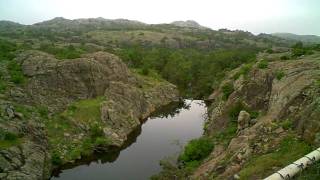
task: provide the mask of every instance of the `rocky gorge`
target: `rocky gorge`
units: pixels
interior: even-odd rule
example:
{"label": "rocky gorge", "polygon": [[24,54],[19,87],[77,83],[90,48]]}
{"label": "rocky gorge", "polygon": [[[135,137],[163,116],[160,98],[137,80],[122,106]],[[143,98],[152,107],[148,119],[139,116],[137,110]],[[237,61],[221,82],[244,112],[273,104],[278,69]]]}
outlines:
{"label": "rocky gorge", "polygon": [[[255,35],[249,32],[238,30],[233,31],[228,29],[212,30],[192,21],[177,21],[170,24],[147,24],[136,21],[121,19],[112,20],[101,18],[75,19],[56,18],[29,26],[7,21],[0,21],[0,179],[42,180],[50,178],[53,170],[91,157],[95,153],[106,153],[115,149],[123,149],[136,142],[137,135],[130,142],[130,133],[142,134],[142,123],[158,108],[183,98],[193,109],[186,106],[168,113],[177,115],[181,121],[173,121],[172,118],[161,117],[151,131],[161,134],[157,136],[149,132],[138,154],[147,162],[147,154],[156,156],[167,151],[170,145],[159,148],[162,136],[170,135],[170,129],[179,141],[180,132],[190,142],[179,146],[180,150],[178,156],[173,163],[161,160],[159,165],[160,156],[153,159],[157,162],[148,168],[156,167],[152,179],[261,179],[294,161],[318,146],[320,141],[319,131],[320,45],[300,42],[267,34]],[[98,166],[91,166],[88,170],[99,178],[104,178],[104,173],[100,176],[94,173]],[[145,178],[151,174],[143,174],[146,168],[141,168],[141,177]],[[153,152],[148,151],[148,144],[153,144]],[[192,129],[197,132],[194,136],[190,136]],[[122,173],[122,168],[118,165],[116,170]],[[197,123],[189,127],[188,121]],[[103,172],[107,166],[99,165]],[[189,99],[198,99],[200,104]],[[200,127],[204,119],[203,132]],[[128,172],[134,173],[129,166]],[[78,176],[77,170],[71,171]],[[127,165],[127,160],[120,161]],[[206,112],[202,118],[202,110]],[[158,155],[154,151],[162,151]]]}

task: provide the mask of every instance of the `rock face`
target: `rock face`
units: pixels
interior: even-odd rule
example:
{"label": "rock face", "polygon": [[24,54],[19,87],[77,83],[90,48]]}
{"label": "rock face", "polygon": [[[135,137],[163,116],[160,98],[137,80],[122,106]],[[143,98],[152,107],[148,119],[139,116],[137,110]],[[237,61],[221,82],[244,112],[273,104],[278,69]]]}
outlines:
{"label": "rock face", "polygon": [[50,155],[48,149],[48,144],[44,129],[42,125],[35,120],[33,121],[29,121],[25,118],[21,116],[10,116],[7,111],[9,106],[12,113],[15,114],[19,114],[15,110],[11,104],[13,102],[0,100],[1,113],[0,122],[0,131],[7,131],[15,134],[19,134],[18,142],[14,145],[8,148],[0,149],[0,179],[8,179],[12,180],[21,179],[31,180],[38,179],[47,179],[50,175]]}
{"label": "rock face", "polygon": [[104,95],[105,90],[110,86],[111,81],[117,81],[125,83],[134,84],[138,81],[132,76],[124,63],[117,57],[108,53],[99,52],[87,55],[82,58],[65,61],[58,60],[48,54],[36,51],[30,51],[19,55],[18,60],[21,64],[24,74],[29,78],[26,90],[30,95],[33,101],[47,106],[53,109],[59,110],[59,107],[63,107],[73,101],[81,99],[86,99]]}
{"label": "rock face", "polygon": [[[242,75],[236,80],[235,76],[241,68],[232,71],[220,87],[227,83],[232,83],[234,90],[227,100],[223,100],[223,93],[222,88],[216,90],[210,97],[212,104],[209,113],[209,120],[205,131],[207,135],[212,136],[230,127],[231,120],[236,109],[238,114],[234,114],[238,117],[238,133],[235,133],[227,146],[225,146],[223,151],[213,151],[209,158],[196,170],[193,176],[196,179],[206,179],[214,177],[218,179],[225,179],[232,178],[243,168],[245,164],[252,156],[266,153],[275,148],[288,132],[282,128],[281,123],[289,121],[292,125],[293,131],[302,137],[307,142],[318,145],[318,131],[320,130],[319,111],[319,96],[320,64],[318,59],[319,54],[304,57],[299,59],[286,61],[275,60],[278,58],[269,59],[263,54],[257,58],[269,60],[268,68],[258,68],[259,61],[252,67],[248,74]],[[253,111],[259,113],[255,120],[250,120],[250,116],[254,115]],[[255,179],[260,178],[264,178],[256,175]]]}
{"label": "rock face", "polygon": [[[59,152],[59,156],[54,155],[63,163],[78,159],[80,154],[75,153],[77,149],[82,147],[83,141],[92,137],[91,125],[98,125],[103,131],[102,137],[109,146],[121,146],[125,141],[128,135],[140,125],[143,119],[149,116],[155,109],[178,99],[178,92],[176,87],[170,83],[145,77],[132,73],[117,56],[104,52],[99,52],[85,55],[81,58],[69,60],[57,60],[53,56],[37,51],[28,51],[19,55],[15,60],[21,65],[24,75],[28,77],[27,83],[21,88],[14,88],[12,92],[19,92],[20,96],[14,96],[11,102],[3,102],[3,113],[6,118],[0,122],[0,128],[20,134],[17,143],[0,150],[0,179],[47,179],[50,175],[52,159],[51,155],[53,150]],[[90,118],[84,121],[70,116],[62,122],[53,118],[62,116],[72,104],[82,100],[102,98],[104,99],[97,106],[100,117]],[[27,112],[32,112],[25,115],[15,110],[15,102],[30,107]],[[45,117],[37,107],[48,107],[49,116]],[[68,123],[68,128],[60,128],[61,123]],[[52,136],[52,129],[58,130]]]}
{"label": "rock face", "polygon": [[191,20],[186,20],[188,21],[175,21],[171,23],[171,24],[181,27],[195,28],[198,29],[209,29],[205,27],[200,25],[200,24],[195,21]]}

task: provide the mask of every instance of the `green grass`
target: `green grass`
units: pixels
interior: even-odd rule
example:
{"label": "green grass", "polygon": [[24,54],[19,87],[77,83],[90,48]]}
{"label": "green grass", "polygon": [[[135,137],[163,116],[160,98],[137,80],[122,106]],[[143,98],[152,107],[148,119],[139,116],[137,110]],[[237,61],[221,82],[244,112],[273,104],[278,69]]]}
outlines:
{"label": "green grass", "polygon": [[20,144],[21,140],[21,139],[17,134],[7,131],[3,129],[0,129],[0,149],[5,149],[10,147],[16,145]]}
{"label": "green grass", "polygon": [[99,98],[91,99],[81,100],[70,105],[66,111],[62,113],[63,116],[70,117],[77,120],[78,121],[85,122],[89,122],[100,121],[100,115],[101,117],[100,109],[101,103],[106,99],[103,97],[97,97]]}
{"label": "green grass", "polygon": [[295,179],[298,180],[319,180],[320,176],[320,162],[315,162],[317,163],[313,164],[309,167],[303,171],[299,174],[298,175]]}
{"label": "green grass", "polygon": [[[105,137],[103,130],[103,123],[100,117],[101,116],[100,109],[101,103],[106,99],[103,97],[98,97],[94,99],[81,100],[71,104],[65,111],[50,118],[46,118],[46,125],[48,132],[49,142],[51,147],[55,149],[55,151],[51,152],[53,157],[51,162],[55,165],[63,164],[69,161],[83,157],[92,154],[95,148],[109,145],[112,141],[107,137]],[[48,112],[46,108],[38,108],[38,111],[41,116],[46,117]],[[78,136],[83,133],[81,140],[74,139],[74,136]],[[84,126],[88,127],[88,131],[84,131],[84,130],[80,128]]]}
{"label": "green grass", "polygon": [[246,180],[249,179],[256,179],[263,178],[271,174],[277,170],[282,168],[298,159],[312,150],[311,146],[300,140],[296,139],[293,135],[289,135],[289,136],[283,139],[279,145],[279,149],[269,153],[263,155],[257,156],[252,157],[249,161],[240,172],[239,174],[241,178]]}

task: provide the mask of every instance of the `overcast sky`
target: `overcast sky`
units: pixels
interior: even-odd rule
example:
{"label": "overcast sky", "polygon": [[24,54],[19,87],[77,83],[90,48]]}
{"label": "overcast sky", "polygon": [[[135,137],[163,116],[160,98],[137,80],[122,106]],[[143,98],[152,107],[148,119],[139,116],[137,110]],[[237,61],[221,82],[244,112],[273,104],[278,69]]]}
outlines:
{"label": "overcast sky", "polygon": [[156,0],[61,0],[0,0],[0,20],[8,20],[18,22],[22,24],[31,24],[42,21],[51,19],[55,17],[64,17],[69,19],[99,17],[110,19],[122,18],[141,21],[147,23],[168,23],[178,20],[194,20],[203,25],[215,29],[225,28],[246,30],[255,33],[289,32],[299,34],[311,34],[320,35],[320,0]]}

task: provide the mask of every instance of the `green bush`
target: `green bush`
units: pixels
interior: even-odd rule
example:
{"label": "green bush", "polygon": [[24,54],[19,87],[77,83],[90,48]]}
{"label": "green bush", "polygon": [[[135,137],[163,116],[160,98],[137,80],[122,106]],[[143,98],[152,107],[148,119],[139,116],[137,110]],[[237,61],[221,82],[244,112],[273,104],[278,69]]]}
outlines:
{"label": "green bush", "polygon": [[252,64],[246,64],[244,65],[240,68],[240,69],[233,77],[234,80],[238,79],[241,75],[246,76],[247,76],[247,75],[250,71],[252,67]]}
{"label": "green bush", "polygon": [[0,39],[0,60],[11,60],[15,57],[14,53],[17,49],[17,45],[13,43],[6,40]]}
{"label": "green bush", "polygon": [[3,93],[7,88],[7,86],[5,82],[1,80],[0,81],[0,93]]}
{"label": "green bush", "polygon": [[48,118],[48,108],[46,107],[38,107],[38,112],[42,118]]}
{"label": "green bush", "polygon": [[15,134],[10,132],[6,132],[4,136],[4,140],[9,141],[14,141],[18,139],[18,135]]}
{"label": "green bush", "polygon": [[104,137],[98,137],[94,140],[96,141],[94,142],[96,146],[100,146],[107,145],[110,143],[110,140]]}
{"label": "green bush", "polygon": [[22,72],[21,66],[15,61],[13,59],[12,62],[11,60],[7,66],[7,70],[8,69],[11,79],[11,81],[15,83],[16,84],[22,84],[25,80],[25,78]]}
{"label": "green bush", "polygon": [[212,139],[205,137],[200,137],[202,138],[195,139],[190,141],[185,147],[183,152],[179,157],[179,161],[183,163],[185,166],[189,167],[193,167],[198,165],[200,161],[207,157],[211,152],[214,147],[214,145]]}
{"label": "green bush", "polygon": [[241,110],[245,110],[246,109],[244,105],[240,102],[235,103],[228,111],[228,114],[229,118],[233,121],[237,121],[238,117],[239,114]]}
{"label": "green bush", "polygon": [[289,60],[290,58],[288,56],[284,55],[279,58],[282,60]]}
{"label": "green bush", "polygon": [[99,137],[103,137],[104,135],[103,129],[98,125],[92,125],[90,128],[90,132],[91,138],[95,140],[95,139]]}
{"label": "green bush", "polygon": [[288,130],[293,128],[293,122],[289,119],[287,119],[285,120],[281,122],[280,121],[280,125],[283,129]]}
{"label": "green bush", "polygon": [[268,66],[268,61],[266,60],[261,60],[258,64],[258,68],[262,69],[266,69]]}
{"label": "green bush", "polygon": [[269,49],[267,49],[266,52],[270,54],[274,52],[271,48]]}
{"label": "green bush", "polygon": [[61,158],[60,157],[59,153],[55,151],[55,152],[52,153],[51,157],[51,161],[53,165],[57,165],[58,166],[62,164],[63,163]]}
{"label": "green bush", "polygon": [[227,100],[229,96],[233,93],[234,89],[233,85],[232,83],[228,83],[222,86],[223,99],[226,100]]}
{"label": "green bush", "polygon": [[281,80],[285,75],[285,73],[283,71],[279,70],[278,71],[277,70],[275,75],[277,80]]}

